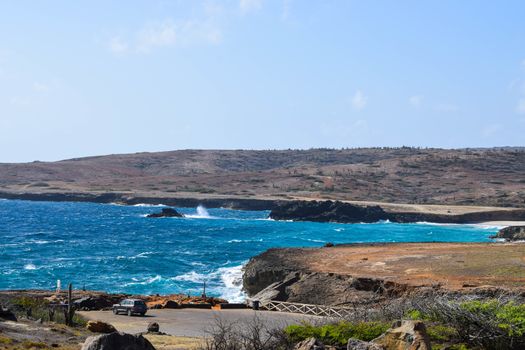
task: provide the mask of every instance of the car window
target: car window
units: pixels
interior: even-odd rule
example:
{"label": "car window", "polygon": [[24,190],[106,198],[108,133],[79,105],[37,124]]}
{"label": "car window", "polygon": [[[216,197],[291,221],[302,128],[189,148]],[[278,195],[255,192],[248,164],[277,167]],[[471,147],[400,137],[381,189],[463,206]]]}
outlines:
{"label": "car window", "polygon": [[143,306],[144,304],[144,302],[139,300],[140,301],[135,301],[134,304],[136,306]]}

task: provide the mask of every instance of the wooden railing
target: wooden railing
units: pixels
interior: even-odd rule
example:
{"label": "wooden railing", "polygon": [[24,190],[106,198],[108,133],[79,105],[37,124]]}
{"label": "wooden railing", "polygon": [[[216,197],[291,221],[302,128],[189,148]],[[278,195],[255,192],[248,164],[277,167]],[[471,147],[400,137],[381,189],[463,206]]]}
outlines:
{"label": "wooden railing", "polygon": [[354,312],[353,309],[338,307],[308,304],[274,301],[269,301],[261,303],[260,308],[263,310],[285,312],[296,313],[319,316],[339,318],[344,318]]}

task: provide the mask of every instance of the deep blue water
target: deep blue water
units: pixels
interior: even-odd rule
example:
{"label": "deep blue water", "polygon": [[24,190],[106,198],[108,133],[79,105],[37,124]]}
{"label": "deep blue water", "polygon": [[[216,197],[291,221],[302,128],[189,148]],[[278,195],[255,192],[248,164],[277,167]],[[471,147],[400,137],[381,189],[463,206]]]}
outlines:
{"label": "deep blue water", "polygon": [[169,293],[186,292],[200,295],[203,281],[207,281],[209,294],[226,297],[231,300],[242,299],[240,284],[241,266],[251,257],[271,247],[317,247],[325,243],[441,241],[475,242],[489,241],[488,235],[497,232],[497,228],[467,225],[397,224],[387,222],[370,224],[341,224],[298,222],[278,222],[267,219],[267,211],[240,211],[221,209],[208,209],[209,217],[197,215],[196,208],[177,208],[183,213],[196,215],[189,218],[145,218],[145,214],[160,211],[158,207],[62,202],[36,202],[12,200],[0,200],[0,289],[21,288],[54,288],[57,278],[64,283],[73,282],[75,287],[116,292],[143,293]]}

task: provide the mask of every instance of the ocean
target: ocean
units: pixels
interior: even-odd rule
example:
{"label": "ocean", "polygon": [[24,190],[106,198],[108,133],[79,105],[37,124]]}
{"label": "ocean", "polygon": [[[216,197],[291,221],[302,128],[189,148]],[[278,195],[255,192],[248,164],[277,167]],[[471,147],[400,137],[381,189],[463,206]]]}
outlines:
{"label": "ocean", "polygon": [[178,208],[187,218],[145,218],[147,214],[159,211],[162,206],[139,205],[127,206],[107,204],[64,202],[36,202],[16,200],[0,200],[0,289],[55,288],[57,280],[61,280],[63,286],[72,281],[75,288],[139,294],[163,294],[178,293],[201,294],[205,281],[208,295],[220,296],[231,301],[242,301],[245,297],[242,291],[242,266],[252,257],[272,247],[319,247],[327,243],[446,241],[451,242],[490,242],[489,236],[497,232],[498,227],[475,225],[442,225],[427,223],[401,224],[386,222],[367,224],[346,224],[272,221],[268,217],[269,211],[244,211],[224,209]]}

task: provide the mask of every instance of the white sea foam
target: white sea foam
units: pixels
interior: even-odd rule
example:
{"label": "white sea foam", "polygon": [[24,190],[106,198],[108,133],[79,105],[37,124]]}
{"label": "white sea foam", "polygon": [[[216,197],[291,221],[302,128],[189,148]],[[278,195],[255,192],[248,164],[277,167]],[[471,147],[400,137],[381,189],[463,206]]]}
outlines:
{"label": "white sea foam", "polygon": [[196,209],[196,214],[185,214],[185,217],[189,218],[208,219],[212,219],[217,218],[212,216],[211,216],[205,207],[201,205],[199,205]]}
{"label": "white sea foam", "polygon": [[324,243],[327,241],[319,240],[315,239],[303,238],[303,240],[317,243]]}
{"label": "white sea foam", "polygon": [[210,273],[200,273],[195,271],[191,271],[187,273],[170,278],[170,280],[182,282],[202,283],[206,282],[208,289],[216,292],[223,298],[231,302],[241,302],[245,299],[245,295],[242,289],[242,271],[243,265],[237,265],[239,266],[227,267],[222,267]]}
{"label": "white sea foam", "polygon": [[153,204],[143,203],[139,203],[132,206],[137,207],[166,207],[166,205],[164,204]]}
{"label": "white sea foam", "polygon": [[133,282],[126,283],[122,286],[144,285],[147,285],[152,284],[156,282],[158,282],[162,280],[162,276],[158,275],[155,276],[146,278],[145,280],[140,281],[140,280],[136,278],[132,278],[132,280]]}
{"label": "white sea foam", "polygon": [[190,272],[180,275],[176,276],[170,279],[177,281],[182,281],[198,283],[202,283],[211,279],[213,274],[202,274],[195,271],[190,271]]}
{"label": "white sea foam", "polygon": [[221,280],[224,286],[221,290],[221,297],[231,302],[242,302],[245,300],[246,296],[242,289],[242,271],[243,265],[239,265],[239,266],[219,268],[218,273],[220,274]]}
{"label": "white sea foam", "polygon": [[245,240],[233,239],[226,242],[231,243],[242,243],[259,242],[263,242],[263,239],[247,240]]}
{"label": "white sea foam", "polygon": [[25,270],[36,270],[37,268],[34,264],[30,263],[28,265],[27,263],[24,267]]}
{"label": "white sea foam", "polygon": [[471,227],[489,230],[498,230],[503,228],[507,226],[503,225],[497,225],[475,224],[469,224],[447,223],[436,223],[430,222],[423,221],[419,222],[416,222],[416,224],[423,225],[437,226],[454,227],[466,227],[464,226]]}

